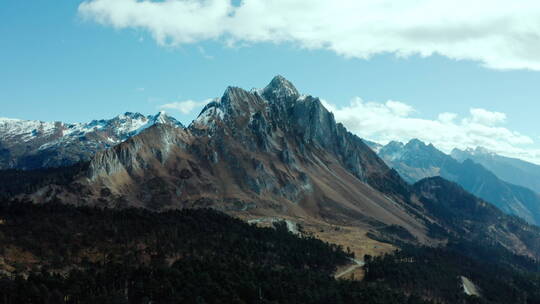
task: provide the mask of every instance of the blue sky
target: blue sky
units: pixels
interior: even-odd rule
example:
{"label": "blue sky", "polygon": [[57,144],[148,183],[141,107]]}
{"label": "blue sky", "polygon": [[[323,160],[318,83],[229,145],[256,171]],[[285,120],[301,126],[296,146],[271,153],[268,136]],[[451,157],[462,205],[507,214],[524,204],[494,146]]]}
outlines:
{"label": "blue sky", "polygon": [[[221,95],[228,84],[249,89],[266,85],[274,75],[281,74],[293,82],[301,92],[317,96],[325,100],[334,111],[337,118],[359,135],[384,142],[393,139],[405,140],[416,134],[422,134],[422,130],[381,135],[381,130],[365,133],[369,127],[355,120],[354,111],[388,111],[388,100],[399,102],[408,107],[404,112],[395,112],[391,106],[390,122],[394,115],[414,125],[415,120],[436,121],[441,112],[457,113],[456,123],[465,118],[491,128],[502,128],[517,136],[517,140],[507,143],[517,150],[508,154],[532,160],[540,157],[540,133],[536,123],[540,107],[540,75],[535,60],[527,66],[518,58],[512,61],[491,60],[492,55],[470,54],[447,49],[435,50],[435,55],[423,56],[413,50],[404,57],[396,56],[391,49],[374,52],[368,59],[356,49],[351,50],[335,47],[315,47],[300,38],[266,39],[249,32],[244,35],[256,37],[229,43],[235,33],[216,34],[196,31],[190,36],[169,36],[163,43],[156,34],[155,24],[124,24],[111,15],[102,20],[99,14],[107,14],[107,0],[89,1],[91,11],[81,12],[80,1],[59,0],[55,2],[34,0],[22,1],[8,0],[0,2],[0,117],[78,122],[111,117],[127,111],[155,114],[163,104],[178,103],[188,100],[201,101]],[[461,141],[453,137],[438,144],[444,149],[478,144],[491,145],[487,140]],[[187,123],[197,115],[202,105],[186,115],[172,109],[167,112]],[[471,114],[471,108],[487,110],[488,122]],[[351,107],[351,99],[361,97],[363,107]],[[492,143],[491,149],[510,150],[509,146]],[[469,124],[457,123],[463,128],[470,130]],[[492,112],[502,113],[506,117],[492,116]],[[136,5],[135,1],[121,0],[127,4]],[[436,134],[423,140],[433,141]]]}

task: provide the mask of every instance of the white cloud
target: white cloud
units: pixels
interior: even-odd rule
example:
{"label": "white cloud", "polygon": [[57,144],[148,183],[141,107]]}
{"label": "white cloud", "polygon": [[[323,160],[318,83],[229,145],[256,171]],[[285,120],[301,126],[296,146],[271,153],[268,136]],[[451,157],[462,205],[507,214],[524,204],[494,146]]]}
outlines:
{"label": "white cloud", "polygon": [[210,102],[213,99],[209,99],[201,101],[188,100],[164,104],[159,106],[160,109],[176,110],[183,114],[189,114],[193,112],[195,110],[200,109]]}
{"label": "white cloud", "polygon": [[385,104],[386,107],[393,113],[398,116],[403,117],[407,116],[414,111],[413,107],[401,102],[389,100]]}
{"label": "white cloud", "polygon": [[84,18],[117,28],[134,28],[147,30],[160,45],[177,45],[195,43],[206,40],[218,40],[228,44],[238,44],[264,42],[293,42],[302,47],[313,49],[327,49],[348,57],[367,58],[375,54],[392,53],[399,56],[439,54],[454,59],[476,60],[491,68],[502,69],[527,69],[540,70],[540,1],[525,0],[519,1],[497,0],[326,0],[245,0],[235,6],[228,0],[173,0],[161,1],[145,0],[87,0],[79,5],[79,12]]}
{"label": "white cloud", "polygon": [[506,114],[498,112],[494,112],[483,109],[470,109],[470,115],[459,120],[457,114],[445,112],[438,115],[437,119],[430,119],[415,117],[411,114],[417,113],[413,107],[402,102],[394,101],[384,103],[363,101],[360,97],[355,97],[347,106],[339,107],[323,100],[323,104],[334,113],[336,120],[343,123],[347,129],[361,137],[384,144],[392,140],[404,142],[414,138],[433,144],[440,149],[448,153],[454,148],[464,149],[469,147],[474,148],[478,146],[484,147],[499,154],[523,159],[540,164],[540,150],[529,147],[535,142],[530,137],[501,126],[506,120]]}
{"label": "white cloud", "polygon": [[455,113],[445,112],[438,114],[438,120],[444,123],[451,123],[456,119],[458,115]]}
{"label": "white cloud", "polygon": [[488,125],[494,125],[496,124],[505,122],[506,118],[506,114],[498,112],[491,112],[484,109],[475,108],[471,108],[470,113],[472,117],[472,121],[478,123]]}

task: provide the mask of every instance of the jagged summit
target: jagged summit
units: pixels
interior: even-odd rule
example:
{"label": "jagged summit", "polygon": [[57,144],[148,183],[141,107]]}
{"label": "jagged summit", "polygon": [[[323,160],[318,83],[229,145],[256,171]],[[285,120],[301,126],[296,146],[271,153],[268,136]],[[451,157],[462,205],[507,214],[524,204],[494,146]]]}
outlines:
{"label": "jagged summit", "polygon": [[270,100],[278,100],[293,99],[293,100],[297,99],[300,95],[298,91],[293,84],[281,75],[276,75],[271,81],[262,91],[262,95],[266,98]]}
{"label": "jagged summit", "polygon": [[390,147],[398,147],[402,148],[405,144],[399,141],[391,140],[393,141],[391,141],[385,146]]}
{"label": "jagged summit", "polygon": [[431,143],[427,144],[423,141],[414,137],[407,142],[406,143],[399,141],[393,140],[384,145],[384,149],[388,150],[389,149],[424,149],[428,147],[434,147]]}
{"label": "jagged summit", "polygon": [[379,150],[378,153],[385,161],[396,161],[404,159],[417,159],[429,155],[436,158],[440,158],[440,152],[431,143],[427,144],[419,139],[413,138],[405,144],[401,142],[397,141],[392,141],[390,142]]}
{"label": "jagged summit", "polygon": [[416,138],[414,138],[410,140],[409,141],[405,146],[409,148],[423,149],[428,147],[431,148],[434,146],[431,143],[427,144],[423,141],[420,140]]}
{"label": "jagged summit", "polygon": [[414,138],[408,141],[410,142],[406,143],[411,146],[424,146],[425,144],[424,142],[416,138]]}
{"label": "jagged summit", "polygon": [[[237,87],[231,86],[227,87],[221,98],[215,98],[206,105],[190,126],[190,128],[201,129],[207,129],[216,125],[216,121],[229,120],[227,121],[237,123],[239,119],[243,122],[250,121],[252,116],[264,109],[269,109],[269,103],[278,106],[272,111],[283,111],[292,105],[296,100],[303,100],[293,84],[282,76],[279,75],[274,77],[264,89],[254,89],[250,91]],[[277,115],[283,117],[283,113]],[[314,97],[310,99],[316,100]]]}
{"label": "jagged summit", "polygon": [[166,115],[165,111],[159,111],[153,118],[153,120],[157,123],[167,123],[169,117]]}
{"label": "jagged summit", "polygon": [[123,114],[121,114],[115,117],[115,118],[122,119],[137,119],[145,117],[143,114],[136,112],[126,112]]}
{"label": "jagged summit", "polygon": [[161,111],[156,114],[152,116],[147,117],[150,123],[157,124],[169,124],[173,126],[183,127],[183,125],[178,121],[174,118],[168,115],[167,115],[165,111]]}

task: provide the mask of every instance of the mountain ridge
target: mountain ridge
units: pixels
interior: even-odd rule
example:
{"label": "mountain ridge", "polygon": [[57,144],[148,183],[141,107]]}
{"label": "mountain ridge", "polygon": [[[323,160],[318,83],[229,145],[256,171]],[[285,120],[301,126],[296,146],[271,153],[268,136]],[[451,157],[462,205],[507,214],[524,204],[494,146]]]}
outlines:
{"label": "mountain ridge", "polygon": [[423,178],[437,176],[456,182],[472,193],[496,206],[507,213],[519,216],[531,223],[540,223],[540,195],[527,188],[506,182],[498,178],[495,174],[479,164],[469,159],[460,162],[431,145],[427,145],[419,140],[415,139],[406,144],[392,142],[381,148],[378,155],[399,172],[402,177],[410,183],[416,182]]}
{"label": "mountain ridge", "polygon": [[528,188],[540,194],[540,165],[539,165],[515,158],[507,157],[497,154],[481,147],[477,147],[476,149],[467,149],[465,150],[453,149],[450,155],[454,158],[461,162],[470,159],[482,165],[491,171],[495,173],[498,177],[507,182],[524,187]]}
{"label": "mountain ridge", "polygon": [[0,123],[0,169],[35,169],[66,166],[82,161],[88,161],[97,152],[111,147],[139,133],[143,130],[155,124],[168,124],[183,127],[181,123],[162,112],[152,115],[145,116],[139,113],[126,112],[111,119],[93,120],[87,123],[75,123],[49,122],[1,118]]}

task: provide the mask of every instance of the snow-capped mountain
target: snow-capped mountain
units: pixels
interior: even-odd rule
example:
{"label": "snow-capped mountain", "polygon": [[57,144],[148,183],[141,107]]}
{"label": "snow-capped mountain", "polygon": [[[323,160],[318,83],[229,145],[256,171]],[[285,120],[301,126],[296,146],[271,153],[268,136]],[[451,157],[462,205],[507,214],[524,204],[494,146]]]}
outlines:
{"label": "snow-capped mountain", "polygon": [[426,144],[417,139],[413,139],[406,144],[398,142],[391,142],[379,150],[378,155],[390,166],[397,170],[402,177],[411,184],[428,177],[439,176],[458,184],[468,191],[493,204],[508,214],[516,215],[531,223],[540,224],[540,195],[528,188],[512,184],[500,179],[498,175],[487,169],[482,165],[468,158],[461,162],[446,154],[430,144]]}
{"label": "snow-capped mountain", "polygon": [[469,159],[482,165],[494,173],[503,180],[518,185],[530,188],[540,194],[540,166],[536,164],[530,163],[519,159],[502,156],[482,147],[478,147],[474,149],[470,148],[465,150],[454,149],[451,153],[451,156],[461,162]]}
{"label": "snow-capped mountain", "polygon": [[155,115],[145,116],[139,113],[126,112],[111,119],[105,120],[96,120],[86,123],[47,122],[6,118],[0,118],[0,169],[14,168],[19,169],[32,169],[63,166],[90,159],[95,152],[108,148],[122,142],[152,125],[159,124],[168,124],[182,128],[182,124],[162,111]]}

